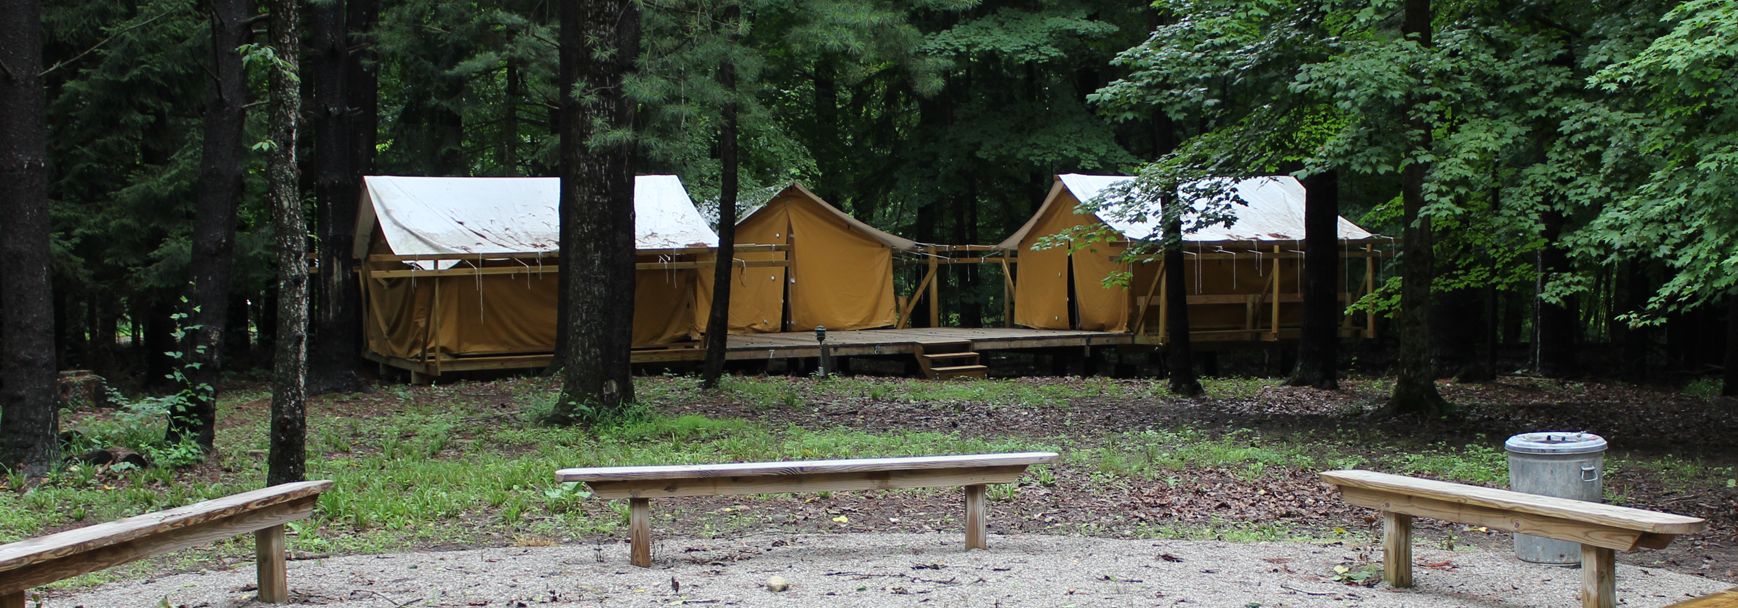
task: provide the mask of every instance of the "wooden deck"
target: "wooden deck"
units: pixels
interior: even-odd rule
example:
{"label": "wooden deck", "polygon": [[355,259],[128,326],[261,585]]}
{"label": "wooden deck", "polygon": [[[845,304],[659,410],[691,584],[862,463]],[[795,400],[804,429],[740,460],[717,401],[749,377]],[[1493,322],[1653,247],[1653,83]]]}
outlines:
{"label": "wooden deck", "polygon": [[[1093,331],[1047,330],[1020,328],[910,328],[828,332],[827,341],[834,357],[914,354],[919,343],[969,341],[976,352],[999,350],[1128,345],[1136,342],[1131,334]],[[415,382],[447,372],[547,367],[551,357],[548,353],[499,356],[444,358],[435,363],[386,357],[370,352],[365,357],[380,364],[411,371]],[[727,360],[743,360],[818,357],[821,350],[813,332],[730,335],[727,347]],[[704,349],[696,343],[669,348],[637,349],[632,354],[634,364],[704,360]]]}

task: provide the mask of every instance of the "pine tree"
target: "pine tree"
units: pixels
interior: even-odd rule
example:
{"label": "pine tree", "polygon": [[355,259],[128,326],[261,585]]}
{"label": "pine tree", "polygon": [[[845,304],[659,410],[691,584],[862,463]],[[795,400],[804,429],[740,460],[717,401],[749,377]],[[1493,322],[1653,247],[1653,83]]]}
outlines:
{"label": "pine tree", "polygon": [[4,339],[0,349],[0,456],[0,466],[32,476],[46,474],[59,460],[56,411],[54,329],[52,312],[50,230],[46,145],[47,127],[42,76],[41,8],[38,0],[0,0],[0,227],[0,253],[7,261],[0,269],[0,329]]}
{"label": "pine tree", "polygon": [[298,60],[299,46],[298,0],[272,0],[270,7],[269,48],[261,51],[268,65],[270,106],[269,127],[268,195],[271,202],[279,274],[267,485],[275,485],[304,480],[306,467],[305,448],[306,371],[309,286],[306,255],[306,230],[298,184],[296,157],[300,109]]}

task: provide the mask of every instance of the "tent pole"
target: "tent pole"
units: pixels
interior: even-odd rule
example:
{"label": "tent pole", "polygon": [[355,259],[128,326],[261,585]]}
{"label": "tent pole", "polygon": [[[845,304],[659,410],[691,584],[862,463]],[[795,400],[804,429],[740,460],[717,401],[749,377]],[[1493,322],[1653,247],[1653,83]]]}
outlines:
{"label": "tent pole", "polygon": [[1282,260],[1278,254],[1282,252],[1279,245],[1274,245],[1275,260],[1272,300],[1271,306],[1272,316],[1273,340],[1278,341],[1280,337],[1280,291],[1281,283],[1279,279]]}
{"label": "tent pole", "polygon": [[1168,301],[1166,279],[1166,274],[1168,270],[1161,261],[1157,278],[1159,298],[1159,314],[1160,318],[1159,329],[1159,339],[1161,343],[1166,343],[1168,335]]}
{"label": "tent pole", "polygon": [[[1374,256],[1366,255],[1366,270],[1364,284],[1363,295],[1368,295],[1374,293]],[[1366,326],[1364,330],[1364,338],[1371,339],[1375,338],[1374,323],[1374,311],[1366,311]],[[1368,253],[1373,251],[1373,245],[1367,243],[1364,250]]]}
{"label": "tent pole", "polygon": [[928,263],[930,278],[935,280],[929,281],[929,326],[933,328],[941,327],[939,314],[939,280],[935,276],[938,269],[938,253],[939,247],[930,247],[926,250],[930,253]]}
{"label": "tent pole", "polygon": [[1010,271],[1010,264],[1008,264],[1007,256],[1005,255],[998,259],[1002,268],[1004,277],[1004,298],[1003,305],[1004,327],[1011,328],[1013,324],[1011,313],[1013,285],[1013,281]]}

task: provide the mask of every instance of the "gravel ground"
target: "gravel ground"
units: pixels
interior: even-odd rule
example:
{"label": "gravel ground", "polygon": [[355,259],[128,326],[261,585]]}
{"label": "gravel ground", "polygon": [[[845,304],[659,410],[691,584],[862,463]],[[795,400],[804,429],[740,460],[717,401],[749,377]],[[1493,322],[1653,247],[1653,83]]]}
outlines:
{"label": "gravel ground", "polygon": [[[965,551],[959,534],[763,535],[736,540],[664,540],[657,543],[653,569],[628,566],[626,544],[517,547],[426,553],[348,556],[290,562],[289,579],[296,603],[342,607],[463,606],[522,607],[544,604],[583,606],[715,605],[720,606],[996,606],[1063,607],[1074,606],[1343,607],[1576,607],[1580,570],[1524,564],[1506,553],[1415,548],[1415,588],[1357,587],[1331,581],[1337,566],[1355,567],[1370,556],[1368,547],[1331,544],[1126,540],[1036,535],[992,536],[990,551]],[[254,575],[251,563],[234,568],[114,583],[73,594],[58,593],[46,598],[43,608],[173,606],[227,608],[252,604]],[[1619,565],[1617,576],[1619,605],[1633,608],[1662,606],[1729,587],[1727,583],[1656,569]],[[772,575],[788,580],[789,590],[775,594],[764,587]]]}

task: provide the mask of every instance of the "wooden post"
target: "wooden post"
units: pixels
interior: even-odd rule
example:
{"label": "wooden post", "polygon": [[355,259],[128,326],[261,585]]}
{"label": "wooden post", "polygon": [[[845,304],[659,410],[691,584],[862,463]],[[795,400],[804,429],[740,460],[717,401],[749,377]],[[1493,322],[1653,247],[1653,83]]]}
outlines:
{"label": "wooden post", "polygon": [[6,594],[0,596],[0,608],[25,608],[25,591],[21,590]]}
{"label": "wooden post", "polygon": [[645,567],[651,567],[651,539],[649,505],[649,498],[630,498],[630,516],[631,562],[634,566]]}
{"label": "wooden post", "polygon": [[259,530],[255,532],[258,600],[263,603],[286,603],[288,599],[284,526],[280,524]]}
{"label": "wooden post", "polygon": [[966,549],[987,549],[987,517],[986,485],[979,484],[965,486],[966,506],[965,530],[966,531]]}
{"label": "wooden post", "polygon": [[1170,270],[1161,265],[1157,278],[1159,285],[1158,295],[1159,299],[1159,339],[1160,343],[1166,343],[1168,334],[1168,303],[1166,273]]}
{"label": "wooden post", "polygon": [[1581,549],[1582,590],[1582,608],[1615,608],[1616,603],[1615,592],[1615,569],[1614,550],[1582,544]]}
{"label": "wooden post", "polygon": [[930,254],[928,261],[929,272],[933,278],[929,283],[929,315],[930,327],[941,327],[939,316],[939,284],[940,280],[937,274],[938,266],[937,247],[932,247],[927,249]]}
{"label": "wooden post", "polygon": [[1280,276],[1282,260],[1280,256],[1281,250],[1280,246],[1274,245],[1274,251],[1275,255],[1272,297],[1272,320],[1273,340],[1278,341],[1280,337],[1280,291],[1281,283]]}
{"label": "wooden post", "polygon": [[1004,300],[1003,305],[1004,327],[1009,328],[1013,327],[1013,322],[1011,314],[1012,299],[1015,289],[1007,257],[1012,253],[1003,255],[999,260],[1004,276]]}
{"label": "wooden post", "polygon": [[[1374,256],[1366,255],[1366,270],[1364,284],[1364,294],[1371,294],[1374,290]],[[1374,325],[1374,320],[1375,316],[1373,311],[1366,311],[1366,326],[1364,332],[1364,338],[1371,339],[1375,338]],[[1367,254],[1373,252],[1373,245],[1366,243],[1365,250]]]}
{"label": "wooden post", "polygon": [[1412,516],[1407,514],[1383,511],[1384,523],[1383,539],[1384,545],[1384,577],[1395,588],[1412,587],[1411,556]]}
{"label": "wooden post", "polygon": [[[1157,269],[1154,282],[1150,285],[1145,298],[1139,303],[1137,318],[1132,333],[1139,335],[1144,335],[1146,326],[1146,314],[1153,297],[1164,277],[1164,265],[1162,260]],[[1131,279],[1135,276],[1135,272],[1131,272]]]}

